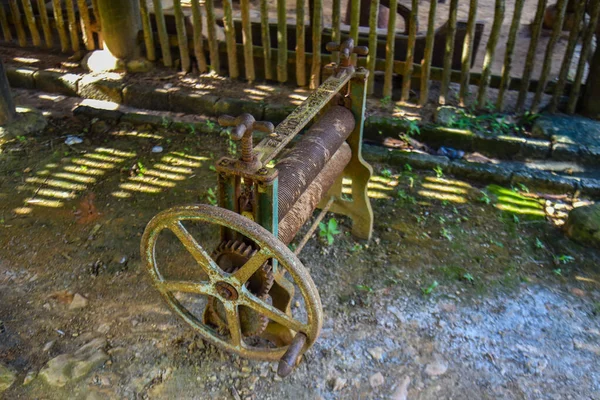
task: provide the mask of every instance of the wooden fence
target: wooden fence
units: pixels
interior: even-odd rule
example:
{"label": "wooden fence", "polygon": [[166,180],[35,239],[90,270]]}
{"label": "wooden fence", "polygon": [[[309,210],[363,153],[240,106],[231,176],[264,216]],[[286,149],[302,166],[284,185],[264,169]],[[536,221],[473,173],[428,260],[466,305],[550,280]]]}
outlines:
{"label": "wooden fence", "polygon": [[[141,40],[147,58],[172,68],[176,65],[185,72],[226,74],[234,79],[277,81],[315,88],[321,81],[322,66],[339,57],[324,50],[327,42],[353,38],[355,43],[369,46],[371,53],[357,63],[370,69],[369,93],[422,105],[432,101],[443,105],[454,101],[450,93],[456,93],[456,102],[463,106],[507,108],[507,96],[512,93],[510,108],[517,112],[538,111],[544,102],[553,112],[560,108],[573,114],[582,90],[588,60],[593,49],[600,10],[600,0],[558,0],[553,6],[553,28],[544,32],[543,25],[549,4],[547,0],[530,0],[468,0],[460,1],[467,21],[459,19],[459,0],[451,0],[444,7],[447,15],[440,14],[438,1],[421,2],[417,0],[373,0],[361,5],[361,0],[311,0],[294,1],[240,0],[222,0],[217,4],[212,0],[173,0],[173,8],[165,11],[160,0],[139,0]],[[96,0],[52,0],[51,6],[44,0],[4,0],[0,5],[0,20],[4,41],[26,46],[53,48],[58,44],[64,53],[100,48],[102,44]],[[483,23],[478,20],[478,9],[493,5],[493,14]],[[503,51],[501,71],[493,72],[494,62]],[[522,15],[526,3],[535,13],[528,20]],[[382,10],[387,10],[387,28],[381,29]],[[419,29],[419,15],[427,17],[424,29]],[[519,68],[515,67],[515,49],[519,49]],[[398,28],[398,17],[404,18],[404,31]],[[483,61],[476,65],[478,52],[484,52]],[[411,97],[411,88],[419,92],[417,100]],[[567,21],[571,27],[567,34],[562,28]],[[557,43],[562,42],[563,51],[557,53]],[[531,32],[527,40],[523,40],[523,31]],[[552,75],[552,66],[559,67],[560,71]],[[574,54],[579,54],[578,62],[573,66]],[[504,23],[510,30],[501,35]],[[441,17],[447,21],[436,28]],[[290,4],[295,5],[295,13],[290,13]],[[541,37],[545,43],[545,50],[540,48]]]}

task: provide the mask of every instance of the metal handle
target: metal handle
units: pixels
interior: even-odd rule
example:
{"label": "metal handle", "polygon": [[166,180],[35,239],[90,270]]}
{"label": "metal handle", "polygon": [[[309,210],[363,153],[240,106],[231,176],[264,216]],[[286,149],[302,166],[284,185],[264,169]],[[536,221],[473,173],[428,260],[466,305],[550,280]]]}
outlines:
{"label": "metal handle", "polygon": [[235,127],[231,133],[231,138],[234,140],[242,141],[241,147],[242,149],[241,161],[248,163],[255,163],[255,157],[253,153],[253,132],[256,130],[267,133],[272,133],[274,130],[274,126],[271,122],[265,121],[256,121],[254,117],[251,114],[245,113],[237,117],[233,117],[228,115],[222,115],[218,117],[219,124],[223,127]]}
{"label": "metal handle", "polygon": [[307,340],[307,336],[302,333],[297,333],[288,348],[286,352],[282,357],[279,362],[278,368],[278,372],[277,372],[280,377],[285,377],[289,375],[295,367]]}

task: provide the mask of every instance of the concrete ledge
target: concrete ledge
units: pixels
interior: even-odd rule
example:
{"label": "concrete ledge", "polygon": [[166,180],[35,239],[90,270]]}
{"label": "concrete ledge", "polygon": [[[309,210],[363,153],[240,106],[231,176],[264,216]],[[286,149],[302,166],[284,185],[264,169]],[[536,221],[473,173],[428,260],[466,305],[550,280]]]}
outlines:
{"label": "concrete ledge", "polygon": [[176,112],[181,112],[189,114],[194,114],[213,115],[215,105],[219,99],[219,96],[179,89],[174,89],[169,92],[169,98],[170,110]]}
{"label": "concrete ledge", "polygon": [[38,69],[26,67],[19,67],[7,65],[6,70],[7,77],[11,86],[12,87],[28,89],[35,89],[35,82],[34,75],[37,70]]}
{"label": "concrete ledge", "polygon": [[77,96],[77,84],[82,77],[79,74],[65,73],[49,70],[39,70],[34,73],[35,88],[39,90],[54,93],[58,93],[70,96]]}
{"label": "concrete ledge", "polygon": [[138,84],[133,84],[123,87],[123,104],[137,108],[154,110],[169,111],[170,109],[169,91],[166,89]]}
{"label": "concrete ledge", "polygon": [[123,91],[124,85],[120,80],[120,76],[117,74],[105,74],[102,77],[90,75],[83,76],[78,83],[77,90],[77,94],[81,97],[89,99],[108,101],[114,102],[119,104],[123,103]]}
{"label": "concrete ledge", "polygon": [[214,104],[213,115],[221,115],[225,114],[233,116],[238,116],[244,113],[250,113],[257,120],[264,120],[264,105],[260,103],[237,99],[229,98],[221,98]]}

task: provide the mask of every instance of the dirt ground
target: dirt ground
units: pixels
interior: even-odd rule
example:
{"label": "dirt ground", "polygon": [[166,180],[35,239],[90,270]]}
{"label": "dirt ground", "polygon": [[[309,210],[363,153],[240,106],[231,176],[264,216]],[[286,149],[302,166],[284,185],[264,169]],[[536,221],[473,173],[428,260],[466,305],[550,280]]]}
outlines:
{"label": "dirt ground", "polygon": [[[558,227],[576,199],[558,196],[532,199],[524,187],[521,194],[507,188],[502,197],[437,171],[414,172],[409,165],[397,170],[378,164],[369,190],[375,214],[375,230],[370,244],[351,237],[349,220],[339,217],[341,232],[330,246],[314,237],[300,255],[319,291],[325,315],[322,335],[290,377],[282,380],[275,376],[276,364],[241,359],[213,347],[172,314],[152,285],[139,256],[140,238],[147,222],[159,211],[178,205],[213,201],[209,190],[215,188],[214,160],[228,152],[227,138],[78,119],[69,116],[49,119],[49,127],[41,135],[17,138],[1,145],[0,162],[0,360],[18,373],[16,381],[3,398],[78,399],[148,398],[155,399],[335,399],[442,399],[600,398],[600,318],[600,254],[567,241]],[[108,358],[100,365],[62,387],[49,386],[38,374],[55,357],[73,352],[94,339],[100,339]],[[169,240],[161,252],[169,263],[183,267],[184,254]],[[84,143],[65,145],[67,135],[79,135]],[[81,308],[70,309],[77,294],[87,299]],[[162,153],[151,151],[161,145]]]}

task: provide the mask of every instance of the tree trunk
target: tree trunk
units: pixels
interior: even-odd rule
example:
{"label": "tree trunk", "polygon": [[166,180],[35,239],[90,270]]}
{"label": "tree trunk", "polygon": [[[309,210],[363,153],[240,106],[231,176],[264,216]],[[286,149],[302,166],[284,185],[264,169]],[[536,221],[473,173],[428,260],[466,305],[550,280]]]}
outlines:
{"label": "tree trunk", "polygon": [[140,28],[140,20],[139,5],[137,0],[98,0],[98,6],[102,29],[102,35],[104,43],[104,49],[109,51],[116,58],[122,60],[130,60],[139,57],[139,47],[137,44],[137,39]]}
{"label": "tree trunk", "polygon": [[[592,57],[589,67],[589,73],[585,88],[581,101],[581,113],[592,118],[600,119],[600,46],[596,46],[596,49]],[[596,41],[600,40],[600,23],[597,24],[596,31]]]}
{"label": "tree trunk", "polygon": [[0,60],[0,125],[4,125],[11,122],[15,119],[16,115],[16,111],[11,92],[5,69],[2,60]]}

